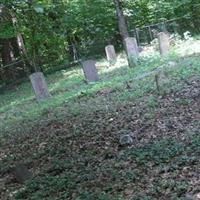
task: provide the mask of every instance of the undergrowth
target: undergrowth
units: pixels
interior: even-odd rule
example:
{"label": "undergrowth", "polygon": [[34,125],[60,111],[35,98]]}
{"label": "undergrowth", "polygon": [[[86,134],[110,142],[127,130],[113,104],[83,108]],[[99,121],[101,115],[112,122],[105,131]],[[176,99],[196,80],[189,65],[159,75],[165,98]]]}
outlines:
{"label": "undergrowth", "polygon": [[[192,55],[181,57],[175,48],[168,57],[162,58],[156,54],[151,56],[141,58],[136,68],[128,68],[124,58],[120,57],[116,65],[106,68],[106,60],[99,60],[98,65],[101,81],[95,84],[86,84],[79,66],[72,70],[63,70],[54,74],[47,76],[47,81],[52,98],[38,104],[33,94],[30,83],[26,82],[0,95],[0,144],[2,148],[0,165],[2,178],[0,182],[0,189],[3,199],[62,200],[96,200],[147,200],[162,199],[183,200],[200,193],[200,185],[198,181],[199,167],[200,144],[199,129],[200,125],[198,117],[200,115],[199,110],[200,62],[198,56]],[[32,172],[35,177],[22,185],[16,182],[9,172],[10,168],[19,163],[24,163]],[[120,146],[119,141],[120,134],[124,130],[134,134],[134,144],[130,146]]]}

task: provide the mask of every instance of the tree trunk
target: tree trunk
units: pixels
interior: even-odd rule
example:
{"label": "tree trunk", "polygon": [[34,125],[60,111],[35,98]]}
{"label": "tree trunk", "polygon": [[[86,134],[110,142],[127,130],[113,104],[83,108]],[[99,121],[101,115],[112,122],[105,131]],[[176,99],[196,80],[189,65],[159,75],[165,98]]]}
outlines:
{"label": "tree trunk", "polygon": [[192,20],[194,31],[197,35],[200,31],[200,27],[199,29],[200,22],[199,18],[200,14],[198,7],[197,7],[193,4],[197,3],[192,1],[192,3],[190,7],[190,8],[192,15]]}
{"label": "tree trunk", "polygon": [[119,0],[113,0],[116,8],[116,11],[118,23],[119,30],[122,40],[125,52],[126,52],[128,59],[128,63],[129,67],[133,67],[131,66],[135,65],[135,59],[134,61],[134,65],[133,62],[133,58],[134,57],[130,56],[130,52],[128,52],[128,50],[127,45],[125,40],[129,37],[128,29],[127,24],[122,8],[121,1]]}
{"label": "tree trunk", "polygon": [[[11,46],[11,42],[10,39],[2,39],[0,43],[1,43],[2,46],[1,51],[1,57],[3,66],[5,66],[12,63],[13,59],[14,59],[13,56],[14,56],[12,50]],[[12,79],[14,78],[15,80],[15,76],[13,68],[9,67],[6,68],[2,70],[4,74],[6,80],[7,79]]]}
{"label": "tree trunk", "polygon": [[27,55],[26,48],[25,47],[24,40],[21,34],[20,33],[17,37],[17,41],[18,47],[20,54],[24,56]]}
{"label": "tree trunk", "polygon": [[116,8],[116,12],[117,16],[118,24],[120,34],[123,41],[124,43],[124,40],[128,37],[129,37],[128,29],[126,20],[124,15],[123,12],[120,0],[113,0]]}
{"label": "tree trunk", "polygon": [[1,42],[2,47],[1,52],[2,61],[3,65],[7,65],[11,63],[13,60],[12,55],[13,55],[11,47],[11,44],[9,39],[2,39]]}
{"label": "tree trunk", "polygon": [[[19,61],[19,59],[26,57],[26,51],[21,33],[16,38],[13,34],[13,37],[6,38],[5,34],[5,38],[0,39],[0,44],[1,46],[0,51],[0,55],[2,62],[3,66],[11,64],[12,62]],[[26,68],[25,63],[21,62],[19,63],[14,64],[16,65],[9,66],[2,69],[1,69],[0,73],[2,73],[5,78],[5,80],[11,80],[25,76],[26,74],[27,69]],[[3,24],[7,24],[11,27],[15,27],[17,24],[17,20],[10,10],[6,6],[2,5],[0,5],[2,20],[0,26],[2,25],[3,29],[4,28]]]}
{"label": "tree trunk", "polygon": [[74,45],[70,38],[67,38],[68,44],[68,50],[69,56],[70,58],[69,57],[70,61],[74,61]]}

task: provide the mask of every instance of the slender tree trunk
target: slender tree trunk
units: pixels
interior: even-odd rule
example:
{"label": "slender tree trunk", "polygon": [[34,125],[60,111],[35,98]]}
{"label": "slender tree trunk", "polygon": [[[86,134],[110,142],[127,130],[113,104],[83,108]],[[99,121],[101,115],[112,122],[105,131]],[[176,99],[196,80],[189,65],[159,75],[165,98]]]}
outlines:
{"label": "slender tree trunk", "polygon": [[194,29],[194,32],[199,33],[200,31],[200,27],[199,29],[200,22],[199,18],[200,14],[198,7],[197,7],[193,5],[197,2],[192,2],[192,3],[190,7],[190,8],[192,15],[192,21]]}
{"label": "slender tree trunk", "polygon": [[11,63],[13,61],[12,54],[13,54],[11,49],[11,45],[9,44],[11,44],[9,39],[5,39],[1,40],[2,49],[1,50],[2,61],[3,65],[7,65]]}
{"label": "slender tree trunk", "polygon": [[[9,39],[1,39],[1,42],[0,42],[2,46],[1,51],[1,57],[3,66],[5,66],[12,63],[12,62],[14,58],[13,52],[11,46],[11,40]],[[4,74],[5,78],[5,79],[9,79],[14,78],[15,80],[15,76],[13,68],[8,67],[2,70]]]}
{"label": "slender tree trunk", "polygon": [[134,59],[130,58],[126,44],[125,39],[129,37],[128,28],[126,20],[123,12],[122,5],[120,0],[113,0],[116,8],[116,11],[118,23],[119,30],[122,40],[125,52],[126,52],[128,60],[128,64],[130,68],[131,67],[133,66],[133,60]]}
{"label": "slender tree trunk", "polygon": [[[28,56],[24,42],[24,39],[21,33],[17,33],[19,34],[14,38],[13,42],[14,46],[15,54],[16,57],[25,58],[24,62],[23,63],[23,71],[27,73],[27,71],[32,71],[31,66],[29,61]],[[13,26],[17,27],[18,25],[18,21],[16,17],[13,13],[11,13]],[[20,62],[20,64],[22,68],[22,64]]]}
{"label": "slender tree trunk", "polygon": [[78,54],[76,46],[76,42],[73,38],[69,38],[68,41],[69,46],[68,44],[69,53],[71,60],[74,61],[78,60]]}
{"label": "slender tree trunk", "polygon": [[[11,64],[13,62],[17,61],[21,58],[27,57],[26,51],[23,40],[21,33],[20,35],[19,33],[17,37],[5,38],[0,39],[0,47],[1,45],[0,51],[0,55],[2,62],[3,66]],[[26,75],[27,70],[26,67],[31,67],[21,62],[14,65],[4,68],[0,71],[3,75],[4,78],[5,76],[5,80],[11,80],[15,79],[20,78]],[[13,15],[11,10],[5,6],[0,4],[2,20],[3,18],[2,24],[7,24],[14,29],[15,26],[17,26],[17,20],[15,16]]]}
{"label": "slender tree trunk", "polygon": [[17,41],[18,47],[20,54],[24,56],[25,55],[27,55],[27,52],[25,47],[24,40],[22,36],[22,34],[19,34],[17,37]]}
{"label": "slender tree trunk", "polygon": [[128,37],[129,37],[128,29],[126,20],[124,15],[123,12],[121,4],[121,1],[119,0],[113,0],[116,8],[116,12],[117,16],[118,24],[120,34],[123,41]]}

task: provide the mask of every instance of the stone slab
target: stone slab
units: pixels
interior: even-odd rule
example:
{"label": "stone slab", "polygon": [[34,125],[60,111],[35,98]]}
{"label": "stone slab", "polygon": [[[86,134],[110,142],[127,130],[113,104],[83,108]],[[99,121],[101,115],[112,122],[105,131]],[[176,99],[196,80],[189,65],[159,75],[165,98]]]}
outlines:
{"label": "stone slab", "polygon": [[42,72],[37,72],[30,75],[30,77],[31,83],[37,100],[40,101],[44,100],[51,97],[50,93],[49,93],[47,84],[44,76]]}
{"label": "stone slab", "polygon": [[89,82],[96,82],[100,80],[96,66],[96,61],[92,60],[87,60],[83,62],[82,63],[83,71],[86,79],[88,83]]}
{"label": "stone slab", "polygon": [[129,66],[132,67],[136,65],[137,63],[137,62],[139,55],[138,47],[136,38],[132,37],[127,37],[125,40],[126,50],[128,58]]}
{"label": "stone slab", "polygon": [[105,47],[105,48],[107,59],[110,63],[116,62],[117,58],[114,46],[113,45],[109,45]]}
{"label": "stone slab", "polygon": [[158,35],[159,45],[160,54],[163,56],[165,56],[169,53],[170,47],[170,39],[168,34],[164,32],[160,32]]}

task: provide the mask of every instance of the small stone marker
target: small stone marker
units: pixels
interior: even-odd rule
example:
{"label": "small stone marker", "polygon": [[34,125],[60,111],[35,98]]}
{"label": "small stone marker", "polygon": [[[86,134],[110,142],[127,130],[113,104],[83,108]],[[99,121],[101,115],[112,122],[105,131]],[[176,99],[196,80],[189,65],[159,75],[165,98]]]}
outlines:
{"label": "small stone marker", "polygon": [[160,71],[155,74],[155,78],[157,90],[159,93],[161,91],[161,87],[166,84],[170,82],[170,80],[167,73],[164,71]]}
{"label": "small stone marker", "polygon": [[83,62],[82,61],[83,70],[85,77],[88,83],[89,82],[96,82],[100,80],[96,66],[96,61],[92,60],[88,60]]}
{"label": "small stone marker", "polygon": [[133,37],[127,37],[125,40],[126,50],[128,58],[129,66],[132,67],[136,65],[137,64],[138,56],[139,58],[139,53],[138,49],[137,40]]}
{"label": "small stone marker", "polygon": [[45,80],[45,78],[43,74],[44,73],[38,72],[31,74],[30,77],[30,78],[34,92],[35,92],[36,98],[39,101],[41,101],[47,98],[51,97],[50,93],[49,93],[47,84]]}
{"label": "small stone marker", "polygon": [[163,56],[167,55],[169,53],[170,45],[170,39],[168,35],[169,34],[167,34],[164,32],[160,32],[158,35],[159,44],[160,54]]}
{"label": "small stone marker", "polygon": [[169,61],[167,64],[168,68],[175,68],[177,66],[177,62],[173,61]]}
{"label": "small stone marker", "polygon": [[33,175],[28,169],[25,165],[21,164],[17,165],[16,167],[12,168],[11,172],[14,176],[17,182],[22,183],[23,183],[28,180],[32,178],[33,176]]}
{"label": "small stone marker", "polygon": [[107,59],[110,64],[112,64],[116,62],[117,58],[114,46],[113,45],[109,45],[105,47],[105,48]]}
{"label": "small stone marker", "polygon": [[121,146],[128,145],[134,144],[133,143],[133,137],[132,139],[131,135],[127,134],[120,136],[120,138],[119,142]]}

